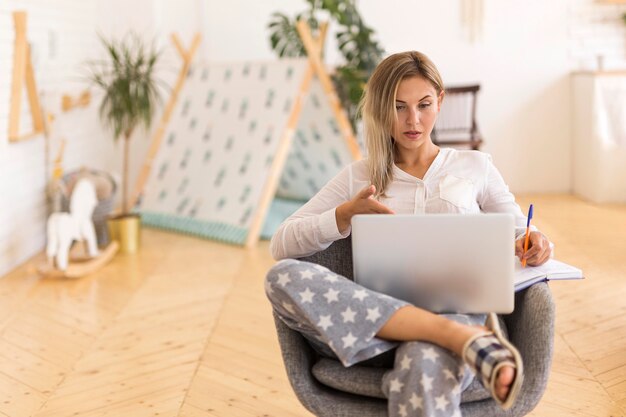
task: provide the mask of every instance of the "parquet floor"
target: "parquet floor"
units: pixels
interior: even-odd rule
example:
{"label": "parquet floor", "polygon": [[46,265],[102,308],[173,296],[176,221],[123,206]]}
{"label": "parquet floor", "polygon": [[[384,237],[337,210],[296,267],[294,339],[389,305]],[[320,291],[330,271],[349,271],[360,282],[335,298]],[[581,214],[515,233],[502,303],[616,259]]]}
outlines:
{"label": "parquet floor", "polygon": [[[263,274],[273,264],[265,241],[252,251],[185,236],[145,229],[141,254],[134,256],[120,256],[96,274],[74,281],[39,279],[33,267],[42,260],[41,254],[0,280],[0,416],[190,416],[309,416],[295,398],[284,373],[269,307],[263,292]],[[551,283],[557,303],[557,328],[555,358],[547,392],[532,416],[626,416],[626,206],[597,206],[565,195],[523,197],[518,200],[524,208],[531,200],[535,205],[535,222],[557,245],[557,258],[584,268],[586,281]]]}

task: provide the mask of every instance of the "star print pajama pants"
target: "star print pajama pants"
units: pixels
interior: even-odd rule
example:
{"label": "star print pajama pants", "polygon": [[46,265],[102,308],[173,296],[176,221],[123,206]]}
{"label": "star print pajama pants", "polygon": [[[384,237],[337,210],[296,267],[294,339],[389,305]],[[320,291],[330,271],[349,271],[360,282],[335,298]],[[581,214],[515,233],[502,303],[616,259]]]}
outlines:
{"label": "star print pajama pants", "polygon": [[[395,312],[408,303],[368,289],[319,265],[291,259],[287,259],[277,263],[268,273],[265,284],[266,293],[275,311],[286,325],[300,332],[320,354],[337,359],[346,367],[368,360],[395,349],[395,358],[392,369],[384,375],[382,389],[388,399],[389,417],[431,417],[445,416],[460,417],[461,392],[469,386],[475,376],[458,356],[443,348],[427,342],[392,342],[377,338],[376,334]],[[485,315],[445,314],[447,318],[466,324],[484,324]]]}

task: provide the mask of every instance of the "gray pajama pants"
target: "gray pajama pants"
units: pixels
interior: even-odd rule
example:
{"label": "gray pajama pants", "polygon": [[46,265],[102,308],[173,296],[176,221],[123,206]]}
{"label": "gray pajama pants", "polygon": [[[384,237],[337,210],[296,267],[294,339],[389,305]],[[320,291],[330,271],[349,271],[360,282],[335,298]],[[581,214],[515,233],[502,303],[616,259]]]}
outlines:
{"label": "gray pajama pants", "polygon": [[[390,342],[374,336],[397,310],[408,303],[365,288],[344,277],[335,274],[321,265],[287,259],[277,263],[268,273],[265,284],[266,293],[276,312],[286,325],[300,332],[321,354],[338,359],[347,367],[374,357],[396,348],[393,368],[384,375],[382,389],[388,399],[389,417],[401,416],[432,417],[445,416],[460,417],[461,392],[469,386],[475,376],[456,354],[434,344],[423,342]],[[484,324],[485,315],[445,314],[447,318],[466,324]]]}

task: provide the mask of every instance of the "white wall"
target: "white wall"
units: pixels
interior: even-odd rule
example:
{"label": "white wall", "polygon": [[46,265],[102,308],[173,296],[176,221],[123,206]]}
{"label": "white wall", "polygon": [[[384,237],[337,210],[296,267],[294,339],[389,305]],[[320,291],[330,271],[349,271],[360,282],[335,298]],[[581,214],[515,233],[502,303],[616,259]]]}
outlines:
{"label": "white wall", "polygon": [[[53,2],[42,0],[20,1],[4,0],[0,6],[0,276],[42,249],[45,242],[45,224],[47,209],[44,189],[47,177],[45,166],[45,141],[43,135],[19,143],[9,143],[7,137],[12,73],[14,32],[12,10],[24,10],[28,12],[27,24],[38,88],[42,95],[42,104],[59,116],[52,127],[50,145],[52,153],[56,154],[61,136],[67,140],[64,162],[65,168],[69,170],[84,165],[105,169],[109,164],[112,147],[111,142],[103,134],[99,124],[94,106],[60,115],[60,102],[62,93],[77,94],[85,88],[83,61],[94,57],[95,0],[57,0]],[[26,98],[23,94],[22,132],[27,132],[31,127]]]}
{"label": "white wall", "polygon": [[568,4],[568,23],[569,53],[573,68],[581,70],[597,70],[600,63],[605,69],[626,69],[626,28],[622,16],[626,11],[626,4],[615,4],[595,2],[588,0],[570,0]]}
{"label": "white wall", "polygon": [[530,0],[522,2],[487,0],[484,5],[482,40],[471,44],[461,24],[460,2],[440,2],[416,1],[410,2],[393,0],[386,5],[402,12],[392,19],[379,2],[362,3],[363,13],[369,24],[377,29],[382,43],[389,52],[416,49],[428,54],[440,69],[444,82],[450,85],[477,82],[481,83],[477,118],[486,143],[482,150],[492,154],[505,179],[515,192],[567,191],[569,187],[569,157],[570,151],[568,62],[566,47],[566,29],[565,0],[544,1]]}

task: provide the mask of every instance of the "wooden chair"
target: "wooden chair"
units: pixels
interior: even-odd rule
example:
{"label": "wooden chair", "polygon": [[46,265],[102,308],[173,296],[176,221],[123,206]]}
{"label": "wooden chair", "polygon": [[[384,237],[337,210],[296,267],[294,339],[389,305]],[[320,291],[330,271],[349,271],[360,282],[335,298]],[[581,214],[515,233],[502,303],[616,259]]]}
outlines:
{"label": "wooden chair", "polygon": [[469,149],[478,150],[482,142],[482,138],[477,126],[476,117],[476,108],[477,94],[480,89],[480,85],[469,85],[465,86],[450,87],[445,90],[445,95],[439,116],[432,133],[432,138],[434,143],[440,146],[469,146]]}

